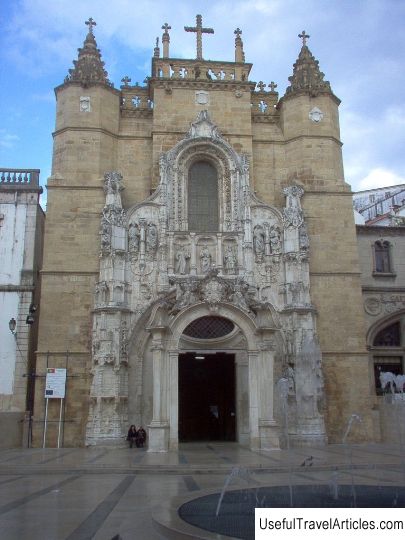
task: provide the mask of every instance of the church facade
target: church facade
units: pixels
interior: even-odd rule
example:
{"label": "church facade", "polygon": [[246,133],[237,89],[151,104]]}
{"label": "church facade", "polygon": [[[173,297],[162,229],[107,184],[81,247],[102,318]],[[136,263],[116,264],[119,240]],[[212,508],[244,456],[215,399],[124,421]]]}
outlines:
{"label": "church facade", "polygon": [[[235,441],[253,448],[272,448],[289,443],[300,446],[340,442],[351,414],[360,414],[371,438],[375,397],[373,375],[365,345],[365,329],[360,276],[350,188],[344,181],[338,113],[339,102],[309,49],[305,32],[300,35],[303,43],[285,94],[280,98],[272,81],[268,86],[248,80],[252,65],[246,62],[240,30],[235,30],[235,58],[233,62],[203,60],[202,35],[211,32],[197,15],[196,26],[184,28],[197,36],[196,60],[175,59],[170,56],[170,25],[163,25],[162,54],[157,39],[150,75],[143,86],[135,85],[126,76],[119,91],[108,80],[94,36],[92,18],[85,42],[64,83],[56,88],[57,110],[52,173],[49,182],[37,365],[37,374],[45,373],[47,367],[66,367],[68,376],[64,409],[64,446],[121,444],[129,424],[147,427],[149,451],[177,450],[179,442],[212,440]],[[34,431],[36,444],[42,443],[45,402],[43,380],[37,377]],[[49,399],[47,444],[54,445],[57,435],[59,404]]]}

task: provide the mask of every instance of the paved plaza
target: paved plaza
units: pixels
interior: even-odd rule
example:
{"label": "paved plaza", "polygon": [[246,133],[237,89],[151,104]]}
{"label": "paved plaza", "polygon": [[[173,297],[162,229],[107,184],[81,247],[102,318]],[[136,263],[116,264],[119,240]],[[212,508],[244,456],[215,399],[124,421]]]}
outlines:
{"label": "paved plaza", "polygon": [[137,539],[188,538],[222,538],[217,535],[198,531],[180,521],[175,514],[178,501],[190,499],[212,491],[221,491],[225,481],[235,466],[249,473],[236,476],[230,487],[247,487],[246,475],[252,485],[280,485],[310,483],[329,483],[333,477],[341,484],[351,483],[396,486],[405,484],[405,457],[398,445],[332,445],[322,448],[264,451],[251,451],[234,443],[182,444],[178,452],[154,454],[142,449],[130,449],[125,446],[116,448],[10,449],[0,451],[0,536],[2,540],[110,540],[117,535],[123,540]]}

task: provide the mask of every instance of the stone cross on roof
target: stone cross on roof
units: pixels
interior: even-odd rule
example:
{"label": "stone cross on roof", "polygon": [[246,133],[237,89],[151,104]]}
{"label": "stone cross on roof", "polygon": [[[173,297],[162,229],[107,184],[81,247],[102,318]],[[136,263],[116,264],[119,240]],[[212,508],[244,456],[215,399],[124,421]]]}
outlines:
{"label": "stone cross on roof", "polygon": [[124,83],[124,86],[128,86],[131,81],[131,80],[132,79],[127,76],[125,76],[125,77],[121,79],[122,80],[120,81]]}
{"label": "stone cross on roof", "polygon": [[274,92],[278,85],[275,83],[273,82],[275,81],[271,81],[271,83],[267,86],[270,88],[271,92]]}
{"label": "stone cross on roof", "polygon": [[266,85],[262,82],[264,81],[259,81],[256,86],[258,87],[260,92],[264,92],[265,90]]}
{"label": "stone cross on roof", "polygon": [[305,30],[303,30],[301,34],[298,35],[298,37],[302,39],[303,43],[303,46],[306,46],[306,42],[310,37],[310,35],[306,34]]}
{"label": "stone cross on roof", "polygon": [[93,34],[93,26],[96,26],[97,24],[92,18],[91,16],[88,20],[89,21],[85,21],[85,24],[89,26],[89,33]]}
{"label": "stone cross on roof", "polygon": [[171,27],[166,21],[162,27],[162,29],[166,32],[164,33],[168,33],[168,29],[169,31],[171,28]]}
{"label": "stone cross on roof", "polygon": [[211,28],[206,28],[202,27],[202,16],[197,14],[196,19],[196,26],[194,27],[185,26],[184,28],[186,32],[195,32],[197,35],[197,60],[203,60],[202,53],[202,33],[208,33],[213,34],[214,30]]}

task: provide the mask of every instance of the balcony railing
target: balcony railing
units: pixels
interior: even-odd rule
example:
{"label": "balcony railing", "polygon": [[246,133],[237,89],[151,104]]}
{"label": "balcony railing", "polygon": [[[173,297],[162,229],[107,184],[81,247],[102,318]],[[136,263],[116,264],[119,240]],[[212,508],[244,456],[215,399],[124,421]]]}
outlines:
{"label": "balcony railing", "polygon": [[17,187],[24,186],[32,188],[39,188],[39,179],[40,169],[16,169],[0,168],[0,187],[8,187],[13,188]]}

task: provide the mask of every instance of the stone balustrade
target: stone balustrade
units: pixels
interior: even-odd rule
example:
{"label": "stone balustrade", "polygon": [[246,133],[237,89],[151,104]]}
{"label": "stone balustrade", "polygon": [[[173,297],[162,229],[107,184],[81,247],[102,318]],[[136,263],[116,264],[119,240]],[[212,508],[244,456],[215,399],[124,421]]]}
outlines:
{"label": "stone balustrade", "polygon": [[39,187],[39,179],[40,169],[18,169],[0,168],[0,187],[4,187],[9,186],[14,188],[20,186]]}
{"label": "stone balustrade", "polygon": [[154,58],[152,67],[153,71],[153,77],[157,78],[172,79],[180,79],[206,81],[233,81],[237,82],[248,81],[251,64],[246,63],[224,62],[199,60],[167,59]]}

